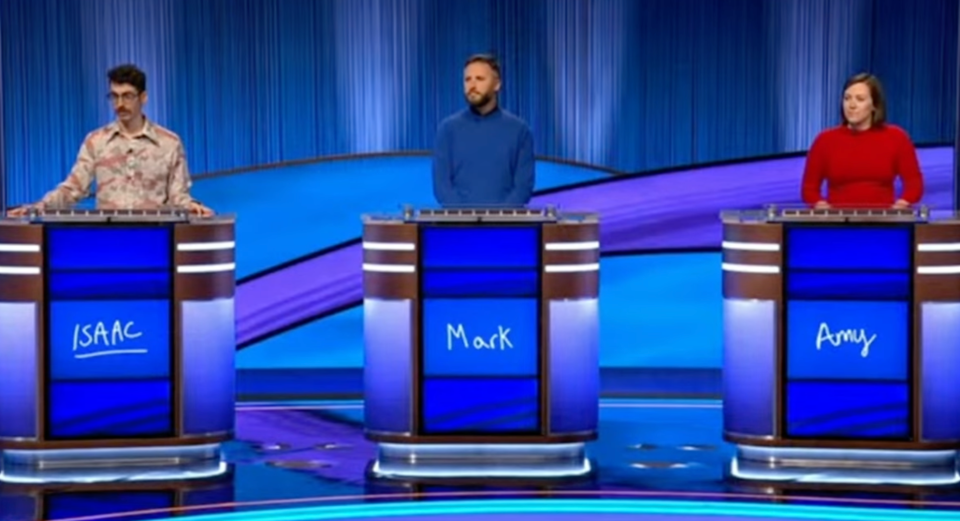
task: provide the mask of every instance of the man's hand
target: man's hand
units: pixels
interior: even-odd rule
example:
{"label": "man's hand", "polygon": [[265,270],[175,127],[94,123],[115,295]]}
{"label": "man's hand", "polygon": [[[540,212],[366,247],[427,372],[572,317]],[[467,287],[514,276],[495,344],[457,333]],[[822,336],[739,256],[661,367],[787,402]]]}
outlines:
{"label": "man's hand", "polygon": [[9,217],[17,218],[26,216],[31,210],[35,210],[39,211],[43,209],[44,206],[43,203],[39,203],[32,205],[25,205],[15,208],[8,210],[7,215]]}
{"label": "man's hand", "polygon": [[822,201],[818,201],[814,206],[814,209],[830,209],[831,207],[829,203],[825,201],[821,200]]}
{"label": "man's hand", "polygon": [[191,213],[205,217],[213,216],[215,211],[195,201],[188,204],[188,209]]}
{"label": "man's hand", "polygon": [[908,209],[912,206],[911,205],[908,201],[901,199],[899,199],[894,203],[893,208],[896,209]]}

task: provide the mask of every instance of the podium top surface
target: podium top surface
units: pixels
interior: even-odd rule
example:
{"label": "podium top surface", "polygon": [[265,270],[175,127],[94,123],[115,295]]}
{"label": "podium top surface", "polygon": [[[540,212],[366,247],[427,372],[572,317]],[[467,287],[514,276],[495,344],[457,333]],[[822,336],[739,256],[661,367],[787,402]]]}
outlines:
{"label": "podium top surface", "polygon": [[562,223],[572,224],[583,223],[597,223],[600,217],[595,213],[562,212],[555,207],[535,208],[456,208],[434,209],[417,209],[407,206],[400,213],[364,214],[362,220],[364,224],[431,223]]}
{"label": "podium top surface", "polygon": [[214,224],[231,223],[235,221],[235,217],[227,214],[204,217],[193,214],[186,209],[174,208],[167,208],[144,210],[131,209],[127,210],[113,210],[62,208],[46,208],[42,210],[30,210],[25,216],[17,218],[5,218],[0,221],[0,225],[49,224],[57,224],[124,223],[169,223]]}
{"label": "podium top surface", "polygon": [[960,218],[953,210],[932,210],[925,206],[907,209],[895,209],[888,207],[860,208],[815,209],[804,206],[781,206],[772,205],[757,209],[721,211],[720,216],[723,223],[757,224],[798,222],[803,223],[903,223],[932,224],[938,223],[951,224],[960,224]]}

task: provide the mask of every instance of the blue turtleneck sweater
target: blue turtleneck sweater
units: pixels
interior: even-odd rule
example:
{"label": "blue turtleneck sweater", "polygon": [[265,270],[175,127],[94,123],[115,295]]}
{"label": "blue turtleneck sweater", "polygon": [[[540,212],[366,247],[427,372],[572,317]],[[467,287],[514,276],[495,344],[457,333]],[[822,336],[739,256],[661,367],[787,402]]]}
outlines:
{"label": "blue turtleneck sweater", "polygon": [[433,173],[434,193],[437,200],[443,207],[470,207],[479,208],[502,207],[522,207],[529,203],[534,189],[534,158],[532,134],[525,122],[508,112],[498,108],[483,117],[469,108],[442,121],[438,131],[434,154]]}

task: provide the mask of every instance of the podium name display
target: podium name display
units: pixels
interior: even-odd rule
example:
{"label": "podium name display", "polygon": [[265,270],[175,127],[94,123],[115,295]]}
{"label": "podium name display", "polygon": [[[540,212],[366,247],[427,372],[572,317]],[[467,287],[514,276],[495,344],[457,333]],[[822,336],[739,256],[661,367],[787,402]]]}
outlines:
{"label": "podium name display", "polygon": [[424,211],[402,217],[364,218],[365,334],[365,417],[367,436],[377,441],[400,443],[542,443],[585,441],[596,436],[598,397],[598,291],[599,249],[597,219],[590,215],[557,215],[542,211],[491,211],[450,210],[433,212]]}
{"label": "podium name display", "polygon": [[540,332],[541,328],[540,269],[541,231],[537,225],[489,226],[450,226],[431,224],[420,227],[420,329],[422,333],[421,412],[423,434],[492,433],[539,434],[541,430]]}
{"label": "podium name display", "polygon": [[197,219],[175,212],[52,211],[23,221],[0,222],[0,343],[3,347],[3,362],[0,366],[0,447],[7,449],[97,448],[208,444],[232,438],[234,416],[234,225],[232,219]]}
{"label": "podium name display", "polygon": [[915,320],[912,303],[913,224],[864,224],[828,226],[806,223],[785,223],[783,227],[785,327],[784,435],[789,438],[828,438],[862,440],[910,440],[913,434],[911,388],[911,336]]}
{"label": "podium name display", "polygon": [[769,447],[897,449],[908,450],[956,449],[960,444],[960,387],[956,387],[953,365],[960,361],[960,274],[960,220],[934,220],[911,211],[838,211],[780,212],[774,216],[734,212],[724,217],[723,265],[725,340],[724,430],[726,439],[740,445]]}
{"label": "podium name display", "polygon": [[[49,342],[48,385],[45,413],[46,439],[68,439],[98,436],[115,438],[145,436],[170,437],[174,436],[171,331],[173,323],[172,229],[164,226],[110,225],[104,226],[52,224],[45,227],[47,287],[45,335]],[[113,414],[122,410],[138,411],[135,415]]]}

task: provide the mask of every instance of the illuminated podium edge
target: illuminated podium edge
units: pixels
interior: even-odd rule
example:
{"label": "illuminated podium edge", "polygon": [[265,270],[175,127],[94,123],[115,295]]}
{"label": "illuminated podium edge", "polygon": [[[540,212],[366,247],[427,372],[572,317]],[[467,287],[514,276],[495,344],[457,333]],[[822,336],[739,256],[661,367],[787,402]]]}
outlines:
{"label": "illuminated podium edge", "polygon": [[[420,382],[418,373],[421,337],[418,330],[420,306],[418,262],[419,250],[419,226],[430,222],[381,219],[364,219],[364,298],[410,302],[410,389],[408,417],[409,432],[382,432],[366,429],[366,437],[379,443],[380,457],[372,470],[374,474],[403,476],[428,475],[455,477],[448,468],[427,468],[431,459],[442,460],[456,453],[459,458],[471,459],[470,454],[482,459],[494,458],[502,467],[496,472],[486,468],[466,472],[481,473],[488,477],[515,477],[529,474],[557,476],[590,472],[589,465],[583,458],[583,443],[597,438],[597,432],[555,433],[550,432],[551,392],[561,392],[550,388],[551,333],[550,316],[550,301],[597,299],[599,295],[599,225],[594,215],[574,221],[534,222],[542,227],[541,342],[540,390],[541,431],[539,435],[470,436],[454,435],[419,435]],[[513,467],[507,464],[516,457],[528,458],[537,454],[544,459],[539,469],[533,470],[528,463]],[[419,461],[416,469],[395,463],[412,459]],[[494,226],[512,224],[499,219],[489,223]],[[479,223],[454,221],[462,224]]]}
{"label": "illuminated podium edge", "polygon": [[[52,455],[76,461],[95,456],[91,449],[106,450],[120,459],[168,457],[161,454],[164,447],[184,457],[192,453],[207,458],[211,449],[232,438],[233,393],[230,394],[230,428],[216,431],[186,433],[186,422],[195,421],[197,407],[203,408],[201,393],[190,393],[190,388],[205,380],[204,369],[200,364],[209,362],[200,348],[184,349],[184,343],[201,341],[184,338],[183,305],[229,299],[231,325],[233,318],[232,300],[235,292],[235,235],[233,218],[223,216],[209,219],[194,219],[180,223],[143,221],[138,222],[124,221],[119,226],[138,224],[156,224],[172,227],[172,268],[174,313],[171,325],[171,354],[175,365],[170,377],[174,388],[171,408],[176,436],[166,438],[49,440],[45,438],[45,418],[47,346],[45,315],[46,276],[44,272],[44,224],[10,220],[0,221],[0,304],[34,304],[34,340],[29,351],[25,343],[18,355],[26,365],[35,367],[35,378],[19,378],[20,385],[6,388],[7,392],[21,398],[17,407],[11,406],[9,393],[0,404],[0,418],[10,421],[12,415],[33,415],[20,421],[23,425],[21,435],[0,439],[5,458],[13,457],[27,466]],[[218,382],[233,389],[233,350],[229,353],[230,372],[229,381]],[[74,223],[58,222],[49,224],[108,225],[102,222],[81,220]],[[227,363],[226,356],[223,352],[219,363]],[[235,333],[231,333],[231,343],[235,346]]]}
{"label": "illuminated podium edge", "polygon": [[[930,374],[936,374],[936,360],[924,359],[924,328],[933,326],[924,313],[924,304],[960,304],[960,221],[954,219],[913,224],[913,274],[911,284],[915,319],[912,333],[911,366],[913,440],[907,441],[804,439],[787,439],[781,431],[782,378],[785,361],[784,327],[780,310],[784,304],[783,267],[784,222],[743,221],[723,219],[723,291],[726,315],[731,312],[727,307],[732,302],[770,303],[771,330],[753,330],[759,336],[772,335],[773,348],[769,358],[761,353],[750,364],[772,364],[768,380],[752,382],[760,389],[770,389],[770,397],[762,392],[753,406],[769,413],[770,431],[767,435],[754,435],[728,430],[727,416],[744,404],[730,404],[727,389],[724,398],[725,416],[723,437],[738,447],[738,456],[730,468],[734,475],[744,479],[791,479],[803,476],[803,471],[790,478],[784,472],[775,477],[770,466],[776,461],[817,461],[834,467],[843,461],[860,461],[866,466],[877,464],[904,467],[901,471],[875,478],[883,481],[923,485],[954,484],[959,480],[954,467],[960,439],[924,440],[924,369]],[[940,475],[910,473],[909,466],[942,469]],[[736,466],[743,461],[753,461],[768,468],[750,472]],[[819,224],[835,224],[839,221],[805,220],[796,219],[788,223]],[[903,220],[875,220],[871,223],[904,224]],[[727,353],[723,371],[729,372]],[[724,321],[727,329],[730,317],[725,316]],[[960,341],[960,335],[951,340]]]}

